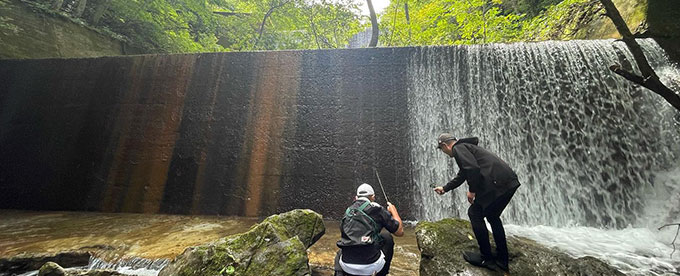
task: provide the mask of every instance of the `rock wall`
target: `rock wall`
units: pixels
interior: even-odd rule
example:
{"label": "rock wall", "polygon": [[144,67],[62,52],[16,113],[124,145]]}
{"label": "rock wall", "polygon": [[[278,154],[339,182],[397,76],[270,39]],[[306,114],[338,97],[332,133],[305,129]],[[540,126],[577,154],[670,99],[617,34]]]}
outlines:
{"label": "rock wall", "polygon": [[364,181],[373,184],[382,202],[373,167],[377,168],[391,201],[398,206],[406,218],[414,218],[409,212],[412,201],[407,140],[406,58],[413,48],[382,49],[131,56],[83,59],[0,60],[0,208],[51,210],[84,210],[110,212],[132,212],[261,216],[299,208],[312,209],[337,219],[352,200],[356,187]]}
{"label": "rock wall", "polygon": [[64,58],[75,57],[86,57],[123,55],[125,46],[122,41],[106,36],[86,27],[56,15],[50,15],[43,12],[35,12],[33,7],[19,0],[1,0],[0,5],[0,59],[7,58],[43,58],[60,57]]}

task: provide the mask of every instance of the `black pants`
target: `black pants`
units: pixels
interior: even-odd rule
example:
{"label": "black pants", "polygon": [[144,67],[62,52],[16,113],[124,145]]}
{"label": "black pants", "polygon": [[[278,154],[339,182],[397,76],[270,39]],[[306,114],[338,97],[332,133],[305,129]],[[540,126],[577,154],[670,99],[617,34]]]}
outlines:
{"label": "black pants", "polygon": [[[380,234],[382,236],[383,240],[381,247],[381,250],[385,256],[385,264],[382,270],[378,272],[377,276],[386,276],[389,272],[390,267],[393,256],[394,248],[394,241],[392,235],[388,232],[383,230]],[[334,264],[335,272],[335,276],[354,276],[356,275],[349,274],[343,271],[339,264],[339,262],[341,255],[341,250],[338,250],[335,259]]]}
{"label": "black pants", "polygon": [[490,225],[493,232],[493,237],[495,241],[497,255],[495,260],[507,265],[508,263],[508,253],[507,242],[505,233],[500,216],[512,198],[517,189],[517,187],[505,193],[485,208],[478,204],[473,204],[469,207],[468,212],[473,231],[477,240],[483,260],[490,260],[494,259],[491,249],[488,232],[484,220],[485,217]]}

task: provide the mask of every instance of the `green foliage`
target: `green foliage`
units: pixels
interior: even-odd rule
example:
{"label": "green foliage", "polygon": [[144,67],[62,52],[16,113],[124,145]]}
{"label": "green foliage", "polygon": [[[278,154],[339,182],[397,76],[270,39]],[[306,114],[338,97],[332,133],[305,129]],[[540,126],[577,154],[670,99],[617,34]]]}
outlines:
{"label": "green foliage", "polygon": [[361,29],[358,13],[358,6],[351,0],[269,0],[265,1],[241,1],[237,3],[236,10],[249,14],[246,16],[235,16],[226,18],[229,23],[223,25],[221,44],[226,48],[232,50],[267,50],[290,49],[331,48],[344,47],[354,33],[358,33]]}
{"label": "green foliage", "polygon": [[[358,33],[361,29],[357,0],[88,0],[85,12],[79,20],[83,20],[102,29],[108,30],[126,37],[132,46],[146,52],[161,53],[260,50],[326,48],[336,48],[345,46],[353,34]],[[67,15],[78,4],[78,0],[65,0],[60,15]],[[41,6],[51,5],[52,0],[32,0]]]}
{"label": "green foliage", "polygon": [[[599,7],[599,0],[439,0],[394,0],[381,16],[383,34],[387,34],[387,38],[382,38],[385,45],[392,46],[470,44],[545,40],[552,39],[570,39],[585,24],[597,14]],[[408,3],[410,22],[406,21],[404,3]]]}
{"label": "green foliage", "polygon": [[[371,26],[369,20],[361,16],[357,5],[366,0],[89,0],[82,18],[72,19],[83,24],[89,24],[125,37],[133,47],[145,52],[164,53],[296,49],[343,48],[353,36]],[[591,11],[596,0],[392,0],[389,7],[380,14],[381,46],[436,45],[469,44],[555,39],[569,36],[570,30],[577,29],[579,23],[576,17],[585,18],[582,14],[592,15]],[[60,15],[73,16],[70,12],[81,0],[65,0]],[[0,31],[18,31],[5,19],[0,17]],[[46,7],[50,6],[53,0],[30,0]],[[406,19],[405,4],[408,4],[410,20]],[[586,13],[577,14],[584,9],[589,9]],[[7,0],[0,0],[0,5]]]}
{"label": "green foliage", "polygon": [[566,36],[572,35],[578,27],[578,17],[576,13],[583,12],[597,12],[591,8],[596,7],[593,0],[564,0],[558,4],[551,6],[546,10],[537,16],[526,21],[523,26],[523,40],[531,41],[551,39],[560,39]]}
{"label": "green foliage", "polygon": [[521,28],[520,22],[525,16],[521,14],[505,14],[501,0],[432,0],[428,1],[408,0],[410,20],[407,24],[404,14],[404,1],[394,1],[381,17],[382,22],[392,22],[392,26],[383,27],[383,33],[388,33],[387,44],[392,45],[430,45],[483,43],[516,41],[520,36]]}
{"label": "green foliage", "polygon": [[505,0],[503,4],[510,11],[514,13],[522,14],[523,13],[530,17],[536,16],[549,7],[559,3],[563,0]]}

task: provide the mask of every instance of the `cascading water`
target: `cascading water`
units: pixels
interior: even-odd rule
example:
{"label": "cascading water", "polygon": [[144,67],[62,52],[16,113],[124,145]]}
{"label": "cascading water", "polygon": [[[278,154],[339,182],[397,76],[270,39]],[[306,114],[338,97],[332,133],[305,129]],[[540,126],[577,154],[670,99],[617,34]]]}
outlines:
{"label": "cascading water", "polygon": [[[680,172],[677,168],[679,164],[680,114],[653,92],[636,86],[611,72],[608,67],[614,64],[622,64],[630,69],[632,57],[624,44],[610,40],[503,44],[448,47],[424,47],[417,50],[410,61],[408,94],[412,172],[419,193],[420,219],[435,220],[447,217],[467,218],[466,185],[443,196],[436,196],[431,186],[440,186],[449,181],[457,170],[454,160],[435,149],[437,134],[448,131],[459,137],[478,136],[481,146],[497,154],[514,168],[522,185],[503,215],[504,222],[528,226],[544,225],[551,227],[586,226],[613,229],[628,227],[656,227],[680,219]],[[665,82],[677,91],[680,78],[677,68],[670,65],[661,48],[652,40],[640,40],[650,61]]]}

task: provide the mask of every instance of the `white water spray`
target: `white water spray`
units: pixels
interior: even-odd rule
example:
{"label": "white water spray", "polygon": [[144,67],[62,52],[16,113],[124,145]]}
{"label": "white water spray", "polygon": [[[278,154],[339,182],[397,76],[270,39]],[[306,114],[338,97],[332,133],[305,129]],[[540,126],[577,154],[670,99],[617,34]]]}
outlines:
{"label": "white water spray", "polygon": [[[622,64],[624,68],[636,70],[632,56],[623,43],[610,40],[599,40],[418,48],[414,52],[408,68],[408,94],[412,172],[420,196],[416,204],[420,206],[419,220],[436,220],[448,217],[467,218],[466,184],[443,196],[436,195],[431,187],[443,185],[452,179],[457,169],[453,160],[436,149],[436,137],[443,132],[450,132],[458,137],[479,136],[481,146],[499,155],[516,171],[522,184],[502,218],[506,223],[518,224],[508,232],[520,235],[524,233],[549,246],[556,246],[575,256],[591,255],[601,257],[618,253],[608,246],[593,251],[592,241],[580,236],[595,233],[606,242],[619,243],[628,242],[632,245],[621,249],[621,258],[612,257],[606,261],[627,273],[644,275],[676,271],[677,262],[669,259],[671,237],[662,236],[655,227],[680,220],[680,120],[680,114],[659,96],[624,79],[607,69],[614,64]],[[652,65],[666,84],[677,89],[680,78],[679,70],[670,64],[662,49],[652,40],[640,40]],[[656,242],[636,242],[627,238],[640,240],[641,235]],[[638,261],[625,262],[632,256],[639,256]],[[569,242],[557,237],[571,235]],[[647,265],[654,265],[652,269],[641,268]]]}
{"label": "white water spray", "polygon": [[[478,136],[480,145],[496,153],[516,170],[522,184],[504,217],[513,223],[533,225],[540,224],[556,226],[581,225],[604,227],[623,227],[638,222],[650,202],[644,193],[658,186],[657,174],[677,167],[680,150],[676,142],[680,137],[677,119],[680,115],[657,95],[634,85],[607,69],[611,64],[624,63],[632,59],[624,44],[611,41],[571,41],[419,48],[412,57],[409,70],[409,101],[411,154],[414,178],[421,196],[421,219],[433,220],[451,216],[466,217],[465,188],[460,188],[452,194],[441,197],[435,195],[430,186],[444,184],[454,176],[454,161],[435,149],[437,135],[442,132],[451,132],[459,137]],[[658,45],[651,40],[642,40],[655,67],[667,67],[667,60]]]}

